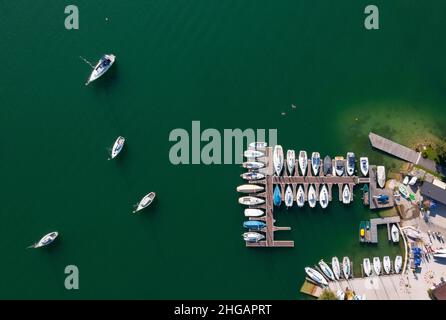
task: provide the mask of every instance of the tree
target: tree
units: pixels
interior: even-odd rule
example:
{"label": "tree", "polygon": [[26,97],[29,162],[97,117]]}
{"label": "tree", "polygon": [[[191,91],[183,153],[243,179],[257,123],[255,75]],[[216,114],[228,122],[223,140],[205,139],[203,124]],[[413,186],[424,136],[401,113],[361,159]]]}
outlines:
{"label": "tree", "polygon": [[328,289],[324,289],[319,297],[319,300],[338,300],[338,299],[334,292],[327,288]]}

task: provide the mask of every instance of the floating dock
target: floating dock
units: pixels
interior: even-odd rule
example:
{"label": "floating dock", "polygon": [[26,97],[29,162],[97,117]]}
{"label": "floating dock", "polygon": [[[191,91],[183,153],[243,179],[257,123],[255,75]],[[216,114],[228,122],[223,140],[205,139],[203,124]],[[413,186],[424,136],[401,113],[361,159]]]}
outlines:
{"label": "floating dock", "polygon": [[[380,209],[389,208],[394,206],[394,201],[393,190],[387,189],[382,189],[377,185],[376,172],[376,165],[369,165],[369,177],[370,177],[368,197],[369,197],[368,202],[370,209]],[[381,202],[376,199],[380,195],[384,195],[388,196],[388,202]]]}
{"label": "floating dock", "polygon": [[371,227],[370,225],[371,236],[370,243],[378,243],[378,233],[377,229],[379,225],[386,224],[387,226],[388,236],[388,240],[391,241],[391,225],[395,223],[399,224],[400,220],[400,216],[395,216],[393,217],[379,218],[371,219],[370,222]]}

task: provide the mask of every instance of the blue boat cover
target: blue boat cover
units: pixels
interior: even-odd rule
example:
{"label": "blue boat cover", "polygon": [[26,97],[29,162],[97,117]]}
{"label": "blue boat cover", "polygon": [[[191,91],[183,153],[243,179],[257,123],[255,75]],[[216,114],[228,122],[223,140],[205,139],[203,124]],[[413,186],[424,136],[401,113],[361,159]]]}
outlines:
{"label": "blue boat cover", "polygon": [[275,206],[280,206],[282,201],[281,198],[281,193],[280,188],[277,184],[274,190],[273,199],[273,201]]}

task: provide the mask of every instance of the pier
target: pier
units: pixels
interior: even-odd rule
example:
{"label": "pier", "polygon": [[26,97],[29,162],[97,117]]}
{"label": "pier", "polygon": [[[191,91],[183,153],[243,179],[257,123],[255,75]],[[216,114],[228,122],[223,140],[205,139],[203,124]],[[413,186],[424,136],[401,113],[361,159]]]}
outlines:
{"label": "pier", "polygon": [[371,234],[370,243],[378,243],[378,232],[377,230],[379,225],[386,224],[387,226],[388,240],[391,241],[391,225],[395,223],[399,224],[400,220],[400,216],[396,216],[392,217],[380,218],[371,219],[370,222],[370,230]]}
{"label": "pier", "polygon": [[[381,209],[393,207],[394,203],[393,190],[386,189],[382,189],[378,186],[377,182],[376,173],[376,165],[369,165],[369,178],[370,176],[369,190],[367,196],[369,198],[367,202],[371,210],[372,209]],[[380,195],[384,195],[388,196],[388,202],[381,202],[376,199]]]}

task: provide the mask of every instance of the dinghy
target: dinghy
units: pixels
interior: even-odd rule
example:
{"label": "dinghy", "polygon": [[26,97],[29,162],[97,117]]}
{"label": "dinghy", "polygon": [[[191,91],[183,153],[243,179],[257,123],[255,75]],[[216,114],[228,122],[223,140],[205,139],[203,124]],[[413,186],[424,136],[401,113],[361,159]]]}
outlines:
{"label": "dinghy", "polygon": [[307,155],[306,151],[300,151],[299,154],[299,167],[303,176],[305,176],[307,172],[306,173],[308,162]]}
{"label": "dinghy", "polygon": [[396,256],[394,265],[395,271],[397,274],[400,273],[402,266],[402,256]]}
{"label": "dinghy", "polygon": [[373,260],[373,268],[376,274],[376,275],[380,275],[381,271],[381,262],[379,258],[380,257],[374,257]]}
{"label": "dinghy", "polygon": [[305,195],[304,190],[302,186],[303,185],[299,185],[298,190],[296,196],[296,200],[298,207],[303,207],[304,205],[305,199]]}
{"label": "dinghy", "polygon": [[265,178],[265,175],[261,173],[257,172],[248,172],[241,174],[241,177],[246,180],[251,181],[259,180]]}
{"label": "dinghy", "polygon": [[326,185],[323,185],[320,192],[319,198],[319,202],[321,206],[323,209],[327,208],[328,204],[329,197],[328,196],[328,191]]}
{"label": "dinghy", "polygon": [[332,268],[334,275],[337,281],[338,280],[340,279],[341,268],[340,270],[340,265],[339,261],[337,257],[333,257],[332,260]]}
{"label": "dinghy", "polygon": [[244,153],[244,157],[249,158],[257,158],[264,157],[264,153],[260,151],[256,150],[246,150]]}
{"label": "dinghy", "polygon": [[385,274],[390,274],[391,268],[391,264],[390,257],[388,256],[384,256],[383,261],[383,265],[384,271],[387,273]]}
{"label": "dinghy", "polygon": [[120,136],[116,139],[116,140],[111,150],[109,161],[111,159],[114,159],[122,150],[125,142],[125,138]]}
{"label": "dinghy", "polygon": [[308,193],[308,202],[310,207],[313,208],[315,207],[317,202],[316,197],[316,193],[315,189],[313,185],[310,185]]}
{"label": "dinghy", "polygon": [[244,197],[240,197],[238,201],[239,201],[240,204],[244,205],[248,205],[250,206],[255,205],[259,205],[264,203],[266,201],[263,199],[251,196],[246,196]]}
{"label": "dinghy", "polygon": [[282,146],[278,145],[277,144],[274,148],[273,155],[273,163],[275,172],[277,176],[280,176],[283,168],[284,157],[283,152]]}
{"label": "dinghy", "polygon": [[49,233],[42,237],[39,241],[28,247],[29,248],[38,248],[46,246],[54,242],[54,241],[58,236],[58,232],[56,231]]}
{"label": "dinghy", "polygon": [[290,185],[288,185],[285,192],[285,204],[287,208],[288,208],[292,207],[293,203],[293,193],[292,189]]}
{"label": "dinghy", "polygon": [[259,209],[254,209],[248,208],[244,210],[244,213],[245,217],[260,217],[264,215],[265,214],[263,210]]}
{"label": "dinghy", "polygon": [[328,286],[328,282],[326,280],[322,275],[322,274],[315,270],[309,267],[307,267],[306,266],[305,271],[311,280],[312,280],[318,284],[320,284],[324,286]]}
{"label": "dinghy", "polygon": [[254,220],[250,220],[243,222],[243,227],[247,229],[254,230],[260,230],[266,227],[266,223],[262,221]]}
{"label": "dinghy", "polygon": [[288,171],[290,176],[294,174],[293,173],[295,168],[295,151],[293,150],[288,150],[287,153],[287,165]]}
{"label": "dinghy", "polygon": [[371,274],[371,266],[370,259],[368,258],[364,258],[363,261],[363,267],[364,273],[366,276],[370,276]]}
{"label": "dinghy", "polygon": [[260,192],[264,190],[264,187],[258,185],[252,184],[243,184],[245,185],[238,186],[236,190],[241,193],[255,193]]}
{"label": "dinghy", "polygon": [[250,162],[245,162],[241,165],[245,168],[251,170],[257,170],[263,168],[264,168],[265,164],[261,162],[258,162],[252,161]]}
{"label": "dinghy", "polygon": [[246,232],[242,234],[243,239],[247,242],[254,243],[258,242],[264,239],[265,237],[265,236],[256,232]]}
{"label": "dinghy", "polygon": [[323,273],[330,279],[334,281],[335,281],[335,277],[333,272],[330,267],[329,267],[327,263],[326,263],[321,259],[318,264]]}
{"label": "dinghy", "polygon": [[136,207],[137,207],[136,210],[133,211],[133,213],[135,213],[147,207],[152,203],[156,196],[156,193],[154,192],[150,192],[150,193],[143,197]]}
{"label": "dinghy", "polygon": [[394,224],[393,223],[391,230],[391,236],[392,240],[394,243],[398,243],[399,241],[399,231],[398,227]]}
{"label": "dinghy", "polygon": [[343,204],[349,204],[351,200],[351,195],[350,190],[348,185],[345,185],[343,189],[343,193],[342,200]]}
{"label": "dinghy", "polygon": [[348,257],[344,257],[343,260],[342,266],[343,274],[345,278],[345,279],[349,279],[349,277],[351,273],[351,269],[350,259]]}
{"label": "dinghy", "polygon": [[363,175],[364,176],[368,176],[369,168],[369,162],[368,157],[360,157],[360,166],[361,172]]}
{"label": "dinghy", "polygon": [[108,71],[115,61],[116,57],[112,54],[106,54],[101,57],[101,58],[97,64],[94,68],[86,84],[84,85],[87,85],[92,82],[98,79],[99,78]]}

